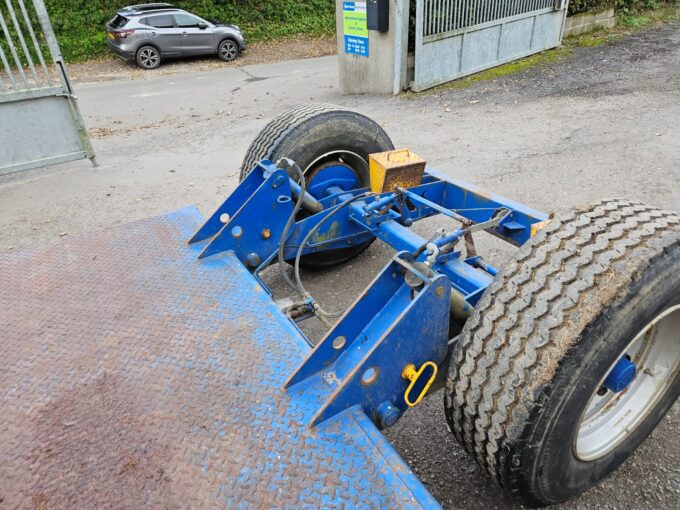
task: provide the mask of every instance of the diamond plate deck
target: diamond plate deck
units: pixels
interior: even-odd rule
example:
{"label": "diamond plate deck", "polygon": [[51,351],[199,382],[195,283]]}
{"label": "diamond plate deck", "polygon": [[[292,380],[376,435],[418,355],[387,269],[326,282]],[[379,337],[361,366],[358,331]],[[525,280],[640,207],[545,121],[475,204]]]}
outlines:
{"label": "diamond plate deck", "polygon": [[196,209],[190,208],[102,233],[0,256],[0,333],[3,338],[0,377],[0,506],[4,508],[180,508],[280,508],[435,507],[439,506],[364,414],[350,410],[314,429],[306,425],[319,404],[318,393],[307,386],[289,394],[282,389],[285,380],[310,349],[293,324],[280,314],[266,292],[231,254],[197,261],[200,248],[185,245],[202,220]]}

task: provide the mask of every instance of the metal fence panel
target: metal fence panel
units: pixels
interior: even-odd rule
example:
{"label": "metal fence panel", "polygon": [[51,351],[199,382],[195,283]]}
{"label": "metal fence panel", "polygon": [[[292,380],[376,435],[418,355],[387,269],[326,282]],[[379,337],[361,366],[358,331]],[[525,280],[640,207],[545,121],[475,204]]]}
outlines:
{"label": "metal fence panel", "polygon": [[520,58],[557,46],[561,43],[568,1],[564,0],[416,0],[416,36],[414,81],[411,85],[412,90],[419,91]]}
{"label": "metal fence panel", "polygon": [[88,157],[95,164],[94,153],[77,104],[66,70],[43,0],[0,0],[0,81],[0,175]]}

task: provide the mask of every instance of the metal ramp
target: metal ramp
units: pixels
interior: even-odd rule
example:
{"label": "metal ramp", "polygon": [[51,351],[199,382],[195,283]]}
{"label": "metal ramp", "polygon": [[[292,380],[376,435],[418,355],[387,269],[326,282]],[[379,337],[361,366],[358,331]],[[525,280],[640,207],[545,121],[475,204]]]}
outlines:
{"label": "metal ramp", "polygon": [[185,246],[203,219],[193,207],[82,238],[0,256],[0,327],[3,349],[0,379],[0,501],[10,508],[89,508],[190,507],[277,508],[438,507],[437,503],[363,412],[354,407],[312,429],[307,425],[319,405],[319,391],[283,391],[286,380],[311,349],[298,330],[278,310],[268,294],[230,252],[197,261],[202,245]]}

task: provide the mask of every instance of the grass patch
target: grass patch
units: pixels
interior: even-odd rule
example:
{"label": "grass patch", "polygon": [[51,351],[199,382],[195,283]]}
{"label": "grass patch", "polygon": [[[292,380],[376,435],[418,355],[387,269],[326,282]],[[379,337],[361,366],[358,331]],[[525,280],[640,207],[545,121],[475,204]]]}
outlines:
{"label": "grass patch", "polygon": [[615,41],[623,37],[623,33],[605,32],[600,31],[575,37],[570,40],[565,41],[565,44],[572,45],[575,47],[595,47]]}
{"label": "grass patch", "polygon": [[629,27],[634,28],[638,28],[643,27],[647,25],[653,21],[653,18],[644,16],[623,16],[621,19],[622,24]]}

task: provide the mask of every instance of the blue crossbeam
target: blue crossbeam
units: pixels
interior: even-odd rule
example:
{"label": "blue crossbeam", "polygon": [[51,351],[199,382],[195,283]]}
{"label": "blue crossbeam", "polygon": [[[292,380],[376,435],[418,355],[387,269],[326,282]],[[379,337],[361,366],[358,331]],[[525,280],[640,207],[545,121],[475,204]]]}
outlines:
{"label": "blue crossbeam", "polygon": [[[428,241],[408,228],[415,222],[440,213],[458,221],[446,235],[433,241],[439,247],[458,241],[465,234],[465,225],[487,222],[503,213],[502,222],[487,231],[512,244],[521,245],[531,237],[531,225],[548,219],[547,215],[500,196],[484,192],[473,185],[450,179],[434,170],[428,168],[420,185],[408,189],[358,199],[348,207],[337,209],[344,200],[366,193],[365,189],[346,191],[335,185],[327,190],[328,196],[319,198],[318,203],[323,210],[315,214],[302,213],[295,219],[284,243],[284,260],[294,259],[308,233],[322,224],[301,250],[301,256],[359,244],[376,237],[397,250],[421,254],[422,261],[428,253],[423,253]],[[251,271],[260,270],[275,260],[284,226],[292,211],[295,196],[302,192],[298,185],[284,172],[267,160],[258,164],[234,192],[196,234],[191,242],[210,240],[200,256],[204,257],[233,250]],[[435,271],[448,277],[454,289],[461,293],[473,307],[497,272],[478,257],[464,261],[459,251],[453,251],[447,255],[439,257],[434,267]]]}

